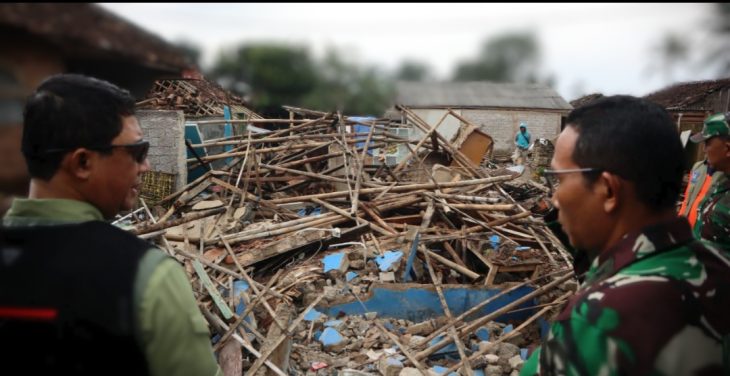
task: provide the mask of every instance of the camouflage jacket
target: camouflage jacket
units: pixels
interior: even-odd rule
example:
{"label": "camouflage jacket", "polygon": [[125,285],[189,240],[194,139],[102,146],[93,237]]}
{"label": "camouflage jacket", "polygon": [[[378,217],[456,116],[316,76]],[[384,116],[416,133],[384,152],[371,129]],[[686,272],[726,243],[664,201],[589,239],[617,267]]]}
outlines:
{"label": "camouflage jacket", "polygon": [[668,222],[646,227],[640,232],[626,235],[619,243],[593,260],[585,281],[556,318],[547,337],[524,365],[521,375],[705,375],[730,374],[730,253],[719,249],[708,242],[693,239],[687,220],[682,217]]}
{"label": "camouflage jacket", "polygon": [[718,173],[714,175],[715,181],[711,187],[711,191],[700,204],[698,210],[698,218],[693,230],[694,236],[699,239],[706,239],[718,243],[722,248],[730,250],[730,179],[723,173]]}

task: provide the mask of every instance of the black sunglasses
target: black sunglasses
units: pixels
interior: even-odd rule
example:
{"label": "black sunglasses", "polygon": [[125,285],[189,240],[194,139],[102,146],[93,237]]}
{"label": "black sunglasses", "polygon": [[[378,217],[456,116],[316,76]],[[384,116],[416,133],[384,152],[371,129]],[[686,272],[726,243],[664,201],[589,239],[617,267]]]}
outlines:
{"label": "black sunglasses", "polygon": [[103,146],[79,146],[71,148],[59,148],[46,150],[45,153],[51,153],[66,152],[80,148],[85,148],[90,150],[101,151],[110,150],[117,147],[122,147],[130,154],[137,163],[142,164],[146,160],[150,145],[148,141],[142,140],[137,141],[137,142],[129,144],[114,144]]}

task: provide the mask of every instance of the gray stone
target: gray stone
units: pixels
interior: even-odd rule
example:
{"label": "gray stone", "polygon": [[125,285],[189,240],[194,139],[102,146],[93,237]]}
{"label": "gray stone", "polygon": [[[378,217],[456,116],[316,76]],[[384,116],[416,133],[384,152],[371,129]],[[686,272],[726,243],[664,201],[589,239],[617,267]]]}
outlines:
{"label": "gray stone", "polygon": [[503,372],[502,367],[498,365],[489,365],[484,369],[485,376],[502,376]]}
{"label": "gray stone", "polygon": [[412,335],[408,343],[410,347],[414,347],[415,346],[426,338],[426,337],[416,335]]}
{"label": "gray stone", "polygon": [[510,343],[506,343],[504,342],[500,344],[499,345],[499,349],[497,353],[497,354],[501,358],[505,359],[509,359],[519,354],[519,347],[516,346]]}
{"label": "gray stone", "polygon": [[491,364],[496,364],[498,363],[500,359],[499,356],[498,356],[494,354],[487,354],[485,357],[488,363]]}
{"label": "gray stone", "polygon": [[435,330],[432,320],[428,320],[417,324],[412,325],[407,328],[406,332],[410,334],[421,335],[425,334],[427,335],[431,333]]}
{"label": "gray stone", "polygon": [[479,345],[479,350],[480,352],[484,350],[485,348],[489,347],[489,348],[486,354],[497,354],[499,348],[499,344],[495,345],[488,341],[480,341],[478,347]]}
{"label": "gray stone", "polygon": [[408,367],[404,368],[403,368],[399,374],[399,376],[422,376],[421,372],[416,368]]}
{"label": "gray stone", "polygon": [[385,282],[386,283],[391,282],[395,282],[395,276],[394,272],[382,272],[379,274],[379,278],[381,282]]}
{"label": "gray stone", "polygon": [[404,367],[402,362],[392,357],[381,357],[378,362],[378,368],[383,376],[398,376],[401,371]]}
{"label": "gray stone", "polygon": [[521,357],[520,355],[516,355],[510,358],[509,359],[509,363],[512,369],[515,370],[519,370],[521,369],[524,362]]}

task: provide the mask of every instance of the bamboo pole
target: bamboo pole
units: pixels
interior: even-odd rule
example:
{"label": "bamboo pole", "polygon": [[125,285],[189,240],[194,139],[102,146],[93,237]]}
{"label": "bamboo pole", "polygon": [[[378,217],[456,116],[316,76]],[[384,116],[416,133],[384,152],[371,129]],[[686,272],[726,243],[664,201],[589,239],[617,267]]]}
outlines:
{"label": "bamboo pole", "polygon": [[159,230],[165,229],[179,225],[224,212],[227,209],[224,207],[220,207],[218,208],[210,209],[181,218],[169,221],[162,222],[158,222],[151,225],[139,228],[136,228],[130,231],[132,234],[139,235]]}
{"label": "bamboo pole", "polygon": [[255,375],[256,371],[261,367],[271,354],[278,346],[283,340],[290,336],[293,331],[297,326],[304,318],[305,314],[311,309],[318,304],[320,300],[325,296],[323,295],[319,295],[299,316],[298,318],[294,320],[284,332],[284,334],[277,339],[273,341],[271,347],[265,351],[259,359],[257,359],[248,371],[248,375]]}
{"label": "bamboo pole", "polygon": [[[443,310],[446,317],[449,321],[453,321],[453,317],[447,303],[442,290],[440,279],[436,274],[431,264],[430,258],[428,253],[424,253],[427,266],[432,282],[435,287]],[[464,366],[462,369],[467,376],[474,376],[468,357],[466,356],[463,343],[458,336],[454,327],[450,326],[448,330],[449,334],[456,345],[460,357]]]}
{"label": "bamboo pole", "polygon": [[370,143],[375,128],[373,124],[370,128],[366,141],[363,148],[362,153],[357,160],[357,166],[356,177],[355,190],[350,211],[353,214],[357,212],[358,206],[359,197],[359,193],[362,182],[362,173],[365,156],[367,155],[367,151],[369,150],[368,146]]}
{"label": "bamboo pole", "polygon": [[393,169],[393,173],[396,174],[402,170],[410,159],[415,155],[420,148],[431,136],[443,122],[449,113],[444,113],[444,114],[435,126],[431,127],[417,144],[404,159],[399,162],[397,166]]}
{"label": "bamboo pole", "polygon": [[[472,333],[476,328],[514,308],[528,300],[538,296],[553,288],[559,284],[573,277],[573,273],[567,273],[567,274],[508,304],[470,323],[460,330],[460,335]],[[430,355],[452,342],[448,337],[426,349],[416,354],[416,358],[420,360]]]}
{"label": "bamboo pole", "polygon": [[437,260],[441,263],[447,266],[472,279],[476,279],[480,277],[480,275],[470,270],[435,253],[426,249],[424,245],[420,245],[418,249],[423,253],[429,255]]}
{"label": "bamboo pole", "polygon": [[535,283],[539,280],[562,273],[566,273],[566,270],[560,270],[533,279],[516,284],[507,289],[501,291],[494,296],[486,300],[479,303],[457,317],[451,322],[435,330],[425,338],[411,348],[416,348],[428,343],[434,338],[446,331],[450,327],[454,326],[460,322],[465,318],[476,312],[495,300],[512,292],[526,285]]}
{"label": "bamboo pole", "polygon": [[[237,334],[234,334],[231,336],[256,357],[261,360],[262,354],[257,351],[248,340],[242,337]],[[221,319],[215,315],[206,308],[202,307],[202,312],[207,318],[225,331],[229,330],[230,327]],[[281,376],[286,376],[288,375],[271,362],[265,359],[263,362],[264,364],[277,374]]]}
{"label": "bamboo pole", "polygon": [[[504,176],[491,177],[487,178],[460,181],[435,184],[431,183],[423,183],[400,186],[375,188],[362,189],[361,193],[365,194],[382,192],[387,189],[392,192],[400,192],[411,191],[421,189],[432,189],[440,187],[448,188],[451,187],[459,187],[473,185],[495,183],[510,180],[513,178],[504,174]],[[326,193],[269,200],[269,202],[278,204],[309,200],[311,198],[323,198],[344,197],[350,194],[346,191],[337,191],[335,192]]]}
{"label": "bamboo pole", "polygon": [[[530,317],[512,331],[492,342],[487,346],[471,355],[468,359],[471,360],[475,360],[479,357],[489,352],[494,346],[511,338],[521,331],[523,329],[553,308],[554,304],[551,304],[544,307],[539,311]],[[559,297],[554,301],[557,303],[561,303],[574,293],[569,291]],[[443,373],[447,375],[458,369],[462,362],[459,362]]]}

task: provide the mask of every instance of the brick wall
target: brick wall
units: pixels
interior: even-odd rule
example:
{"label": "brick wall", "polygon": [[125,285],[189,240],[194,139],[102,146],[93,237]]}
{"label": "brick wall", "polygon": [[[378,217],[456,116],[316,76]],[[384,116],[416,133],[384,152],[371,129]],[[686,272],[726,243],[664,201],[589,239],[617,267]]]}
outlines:
{"label": "brick wall", "polygon": [[462,116],[471,122],[493,138],[495,144],[494,149],[495,154],[503,155],[511,153],[514,149],[514,140],[515,136],[519,130],[519,125],[521,121],[527,122],[527,128],[532,137],[533,142],[538,138],[546,138],[553,142],[557,137],[560,131],[561,115],[558,113],[534,111],[490,110],[473,110],[463,109]]}
{"label": "brick wall", "polygon": [[143,110],[135,112],[145,137],[150,143],[149,160],[152,171],[176,174],[176,183],[175,190],[182,188],[187,182],[186,148],[184,138],[184,115],[182,111]]}

